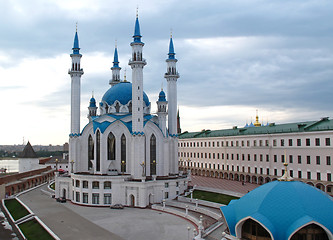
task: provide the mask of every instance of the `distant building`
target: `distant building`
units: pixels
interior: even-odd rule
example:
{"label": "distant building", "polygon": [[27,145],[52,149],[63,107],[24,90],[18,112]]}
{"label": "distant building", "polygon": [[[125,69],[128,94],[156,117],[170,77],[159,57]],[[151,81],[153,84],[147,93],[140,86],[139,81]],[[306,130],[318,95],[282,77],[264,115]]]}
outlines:
{"label": "distant building", "polygon": [[45,166],[39,164],[39,159],[36,154],[29,141],[28,142],[23,151],[20,155],[18,160],[19,162],[19,173],[21,173],[33,170],[44,168]]}
{"label": "distant building", "polygon": [[[143,57],[143,48],[144,44],[141,40],[139,21],[137,16],[136,20],[132,46],[132,56],[129,62],[132,70],[132,83],[121,79],[117,46],[115,49],[112,69],[112,79],[108,82],[111,86],[106,92],[97,107],[94,96],[90,99],[88,116],[89,122],[81,132],[80,125],[80,83],[83,72],[80,63],[81,57],[77,31],[75,34],[71,68],[69,72],[71,79],[71,130],[69,142],[69,159],[70,177],[56,177],[56,197],[64,197],[77,204],[86,205],[108,206],[112,204],[121,204],[129,206],[144,207],[152,203],[160,202],[164,199],[174,198],[178,195],[183,193],[187,187],[188,177],[178,174],[178,160],[177,156],[178,146],[177,123],[177,81],[179,75],[176,69],[176,61],[172,36],[170,40],[167,62],[167,70],[164,76],[167,82],[168,95],[161,89],[157,103],[157,114],[150,114],[151,104],[147,95],[143,90],[143,71],[146,61]],[[100,115],[96,114],[99,107]]]}
{"label": "distant building", "polygon": [[264,126],[259,126],[258,118],[255,124],[251,124],[241,128],[235,127],[231,129],[219,130],[203,130],[199,132],[185,132],[179,135],[179,165],[181,169],[190,169],[192,174],[220,178],[229,179],[237,181],[261,184],[275,180],[284,173],[280,168],[281,163],[288,162],[289,166],[289,174],[296,179],[314,186],[332,195],[333,191],[332,174],[333,170],[332,165],[333,150],[332,146],[333,136],[333,121],[327,118],[323,118],[318,121],[299,122],[286,124],[276,124],[272,123]]}

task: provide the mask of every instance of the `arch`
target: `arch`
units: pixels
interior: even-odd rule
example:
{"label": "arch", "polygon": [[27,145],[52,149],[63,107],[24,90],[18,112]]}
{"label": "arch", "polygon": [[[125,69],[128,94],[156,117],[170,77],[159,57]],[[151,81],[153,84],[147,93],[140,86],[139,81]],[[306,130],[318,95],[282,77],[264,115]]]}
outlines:
{"label": "arch", "polygon": [[257,176],[252,176],[252,183],[258,184],[257,183]]}
{"label": "arch", "polygon": [[108,136],[107,144],[108,152],[108,160],[115,160],[116,158],[116,140],[114,135],[111,131]]}
{"label": "arch", "polygon": [[333,185],[331,184],[330,184],[326,186],[326,192],[332,196],[333,192]]}
{"label": "arch", "polygon": [[153,194],[150,193],[149,196],[149,205],[153,204],[154,203]]}
{"label": "arch", "polygon": [[246,175],[246,182],[251,183],[251,176],[250,175]]}
{"label": "arch", "polygon": [[219,174],[216,170],[214,177],[215,175],[215,178],[219,178]]}
{"label": "arch", "polygon": [[130,194],[129,198],[130,200],[130,205],[131,207],[135,207],[135,198],[133,194]]}
{"label": "arch", "polygon": [[100,132],[101,131],[97,130],[96,135],[96,166],[95,170],[98,171],[100,171],[101,162],[100,161],[100,154],[101,156],[100,150],[101,146],[100,141]]}
{"label": "arch", "polygon": [[239,176],[236,172],[236,174],[234,174],[234,180],[239,181]]}
{"label": "arch", "polygon": [[317,188],[325,192],[325,186],[321,183],[317,183],[316,185],[316,189]]}
{"label": "arch", "polygon": [[236,224],[236,236],[240,239],[252,239],[269,240],[274,239],[272,235],[272,234],[267,227],[255,219],[251,217],[248,217],[243,219]]}
{"label": "arch", "polygon": [[224,179],[229,179],[229,175],[226,171],[224,174]]}
{"label": "arch", "polygon": [[270,181],[277,181],[279,179],[276,178],[274,178]]}
{"label": "arch", "polygon": [[115,109],[116,113],[119,113],[120,107],[120,105],[118,101],[117,101],[115,105]]}
{"label": "arch", "polygon": [[210,177],[214,177],[214,171],[210,171]]}
{"label": "arch", "polygon": [[122,133],[121,140],[121,172],[126,172],[126,136],[123,134]]}
{"label": "arch", "polygon": [[242,173],[240,176],[240,181],[244,182],[245,181],[245,177]]}
{"label": "arch", "polygon": [[150,138],[150,175],[156,175],[156,164],[157,166],[156,157],[156,138],[154,134],[152,134]]}
{"label": "arch", "polygon": [[301,226],[297,229],[289,236],[288,240],[299,240],[304,239],[304,237],[307,239],[312,239],[329,240],[333,239],[333,236],[331,232],[324,226],[315,221],[311,221]]}
{"label": "arch", "polygon": [[200,175],[205,176],[205,170],[202,170],[202,174]]}
{"label": "arch", "polygon": [[261,185],[264,183],[264,178],[261,176],[259,176],[258,179],[258,184]]}
{"label": "arch", "polygon": [[267,183],[271,181],[272,180],[268,177],[265,178],[265,183]]}
{"label": "arch", "polygon": [[312,182],[306,182],[306,184],[313,186],[314,186],[314,183]]}
{"label": "arch", "polygon": [[91,135],[89,135],[88,140],[88,169],[89,171],[92,167],[92,161],[90,161],[94,159],[94,143],[93,139]]}
{"label": "arch", "polygon": [[200,168],[198,171],[198,175],[201,176],[201,173],[202,175]]}
{"label": "arch", "polygon": [[229,180],[234,180],[234,176],[233,173],[230,173],[229,176]]}

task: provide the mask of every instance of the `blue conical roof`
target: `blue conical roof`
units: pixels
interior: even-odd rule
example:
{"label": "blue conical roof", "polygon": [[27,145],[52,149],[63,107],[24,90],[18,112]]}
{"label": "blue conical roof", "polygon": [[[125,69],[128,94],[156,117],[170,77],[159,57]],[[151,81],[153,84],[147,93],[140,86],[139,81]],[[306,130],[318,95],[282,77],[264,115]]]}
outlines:
{"label": "blue conical roof", "polygon": [[117,47],[115,47],[114,55],[113,68],[119,68],[119,64],[118,57]]}
{"label": "blue conical roof", "polygon": [[142,37],[140,33],[140,27],[138,17],[136,17],[135,28],[133,38],[134,38],[134,42],[141,42],[141,37]]}
{"label": "blue conical roof", "polygon": [[164,91],[162,89],[159,94],[159,97],[158,101],[162,101],[165,102],[166,100],[166,96]]}
{"label": "blue conical roof", "polygon": [[169,59],[175,59],[175,55],[173,41],[171,36],[169,46],[169,51],[168,56],[169,54]]}
{"label": "blue conical roof", "polygon": [[79,51],[80,50],[79,45],[79,41],[77,31],[76,31],[74,39],[74,42],[72,50],[73,50],[73,54],[80,54]]}

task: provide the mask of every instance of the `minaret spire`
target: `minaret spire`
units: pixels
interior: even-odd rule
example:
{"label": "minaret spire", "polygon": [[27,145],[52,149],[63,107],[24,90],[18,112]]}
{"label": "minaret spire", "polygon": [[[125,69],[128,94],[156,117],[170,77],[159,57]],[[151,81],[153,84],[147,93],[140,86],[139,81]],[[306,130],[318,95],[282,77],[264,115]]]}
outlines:
{"label": "minaret spire", "polygon": [[120,72],[121,68],[119,66],[118,54],[117,45],[117,40],[115,43],[114,57],[113,66],[111,67],[112,73],[112,78],[109,82],[110,85],[113,86],[120,82]]}

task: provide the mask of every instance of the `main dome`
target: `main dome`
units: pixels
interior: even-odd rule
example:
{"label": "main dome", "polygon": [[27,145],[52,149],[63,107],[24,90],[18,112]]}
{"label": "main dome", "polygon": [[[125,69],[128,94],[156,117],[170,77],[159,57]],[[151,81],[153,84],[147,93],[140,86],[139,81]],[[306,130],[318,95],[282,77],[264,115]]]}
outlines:
{"label": "main dome", "polygon": [[[129,82],[120,82],[109,89],[104,95],[102,99],[102,101],[106,102],[110,106],[114,104],[116,100],[119,101],[120,104],[125,105],[129,103],[132,99],[132,84]],[[143,92],[143,99],[147,107],[150,105],[149,99],[145,92]]]}

